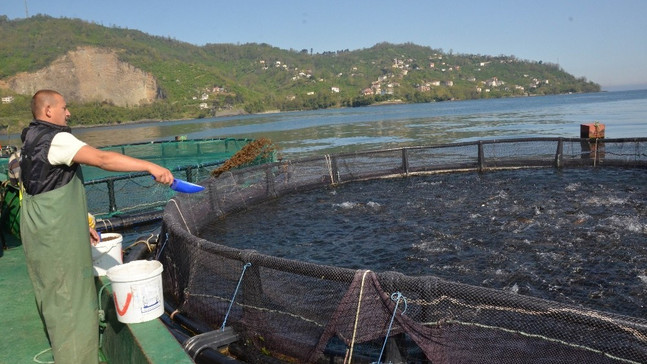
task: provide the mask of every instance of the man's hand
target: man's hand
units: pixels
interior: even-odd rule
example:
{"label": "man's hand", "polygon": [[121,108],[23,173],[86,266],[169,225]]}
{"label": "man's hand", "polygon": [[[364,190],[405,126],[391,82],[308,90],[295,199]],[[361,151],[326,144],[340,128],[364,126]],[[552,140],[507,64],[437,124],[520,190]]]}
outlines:
{"label": "man's hand", "polygon": [[96,246],[100,241],[100,236],[96,230],[92,228],[89,229],[90,235],[90,240],[91,244]]}

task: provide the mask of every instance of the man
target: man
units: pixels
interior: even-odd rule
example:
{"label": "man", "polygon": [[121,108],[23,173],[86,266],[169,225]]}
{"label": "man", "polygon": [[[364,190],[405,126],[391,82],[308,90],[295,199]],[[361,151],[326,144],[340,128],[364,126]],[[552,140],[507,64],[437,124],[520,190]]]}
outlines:
{"label": "man", "polygon": [[23,144],[20,161],[22,198],[20,227],[23,246],[39,312],[45,325],[56,363],[98,363],[98,323],[97,298],[93,275],[90,242],[99,241],[95,231],[89,229],[85,191],[82,180],[80,164],[92,165],[106,170],[131,172],[145,171],[153,175],[158,183],[171,184],[174,178],[169,170],[153,163],[112,152],[98,150],[75,138],[66,124],[70,114],[62,94],[51,90],[40,90],[32,97],[31,106],[34,119],[22,134]]}

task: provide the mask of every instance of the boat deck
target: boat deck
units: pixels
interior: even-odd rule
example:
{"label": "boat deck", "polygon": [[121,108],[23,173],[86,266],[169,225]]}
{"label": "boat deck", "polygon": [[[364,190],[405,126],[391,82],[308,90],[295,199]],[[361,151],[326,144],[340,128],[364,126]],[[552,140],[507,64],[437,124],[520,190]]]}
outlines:
{"label": "boat deck", "polygon": [[[14,364],[41,362],[53,362],[45,332],[36,308],[31,283],[26,269],[24,252],[19,240],[5,233],[6,247],[0,258],[0,300],[2,309],[0,316],[0,364]],[[102,351],[107,362],[115,364],[127,363],[194,363],[159,319],[137,324],[124,324],[117,321],[109,287],[103,291],[101,299],[107,316],[108,328],[104,334]],[[98,290],[108,279],[97,279]]]}
{"label": "boat deck", "polygon": [[[30,280],[25,265],[25,258],[22,247],[12,236],[5,236],[8,248],[0,259],[0,298],[2,309],[0,316],[0,363],[33,363],[37,354],[49,348],[49,344],[36,308]],[[41,361],[51,361],[52,359],[51,355],[41,357]]]}

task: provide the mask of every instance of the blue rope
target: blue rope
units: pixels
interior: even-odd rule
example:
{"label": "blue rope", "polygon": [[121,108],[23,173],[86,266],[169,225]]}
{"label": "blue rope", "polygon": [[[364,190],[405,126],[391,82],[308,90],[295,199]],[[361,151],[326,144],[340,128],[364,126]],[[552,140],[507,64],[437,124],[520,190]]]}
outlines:
{"label": "blue rope", "polygon": [[397,312],[398,306],[401,300],[404,302],[404,309],[402,310],[402,314],[406,313],[407,307],[407,302],[405,297],[399,292],[396,292],[391,295],[391,300],[397,302],[393,312],[385,338],[378,360],[377,364],[381,363],[382,356],[384,352],[390,332],[391,331],[394,318]]}
{"label": "blue rope", "polygon": [[161,255],[165,247],[167,242],[168,242],[169,235],[167,232],[165,235],[165,239],[163,244],[162,245],[155,258],[155,260],[159,260],[159,258]]}
{"label": "blue rope", "polygon": [[243,267],[243,269],[236,288],[229,305],[228,309],[221,327],[221,331],[224,331],[226,324],[226,322],[231,310],[236,296],[243,278],[246,269],[252,265],[251,263],[246,263]]}

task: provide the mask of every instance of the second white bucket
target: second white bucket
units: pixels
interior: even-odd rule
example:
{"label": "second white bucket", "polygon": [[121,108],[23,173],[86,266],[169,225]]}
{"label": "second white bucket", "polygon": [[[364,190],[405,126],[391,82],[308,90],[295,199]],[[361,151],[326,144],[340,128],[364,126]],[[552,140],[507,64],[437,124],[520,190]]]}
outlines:
{"label": "second white bucket", "polygon": [[163,291],[161,274],[163,270],[163,266],[159,261],[153,260],[137,260],[128,263],[112,267],[107,272],[107,276],[111,282],[118,321],[125,323],[138,323],[152,320],[161,316],[164,312]]}
{"label": "second white bucket", "polygon": [[116,265],[119,265],[123,263],[122,250],[122,244],[123,238],[121,234],[115,233],[103,233],[101,236],[101,241],[91,247],[94,273],[95,276],[105,276],[108,269]]}

